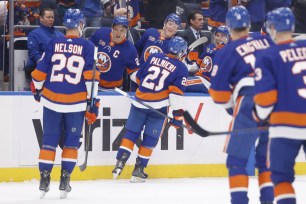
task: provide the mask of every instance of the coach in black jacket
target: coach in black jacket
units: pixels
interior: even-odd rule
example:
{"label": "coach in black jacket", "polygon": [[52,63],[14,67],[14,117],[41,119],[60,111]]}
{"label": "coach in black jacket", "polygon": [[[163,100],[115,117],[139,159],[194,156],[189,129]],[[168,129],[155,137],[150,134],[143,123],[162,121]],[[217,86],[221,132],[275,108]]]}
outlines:
{"label": "coach in black jacket", "polygon": [[[192,11],[188,16],[188,23],[189,27],[183,31],[182,32],[178,32],[177,35],[181,37],[187,41],[188,46],[194,42],[194,41],[203,36],[200,31],[203,30],[203,29],[204,25],[204,18],[202,12],[200,11],[194,10],[196,11]],[[201,45],[197,47],[196,46],[195,51],[198,51],[200,57],[203,51],[203,45]],[[206,28],[204,28],[204,30],[208,30],[206,26]]]}

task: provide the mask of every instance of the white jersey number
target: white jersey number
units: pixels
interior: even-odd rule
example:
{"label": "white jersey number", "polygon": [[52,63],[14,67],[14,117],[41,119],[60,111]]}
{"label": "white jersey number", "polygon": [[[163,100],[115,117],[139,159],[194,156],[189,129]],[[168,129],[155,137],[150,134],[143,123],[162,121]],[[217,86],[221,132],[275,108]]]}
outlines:
{"label": "white jersey number", "polygon": [[255,54],[251,54],[244,57],[244,59],[245,63],[250,64],[254,71],[255,68],[255,65],[256,59],[254,55]]}
{"label": "white jersey number", "polygon": [[[170,73],[170,72],[166,70],[156,66],[152,66],[147,70],[152,73],[147,75],[143,81],[142,86],[151,90],[158,91],[162,90],[164,87],[164,82],[166,78],[167,78]],[[159,76],[159,78],[158,82],[152,82],[158,78]],[[161,73],[161,77],[160,75]]]}
{"label": "white jersey number", "polygon": [[[301,62],[296,62],[292,68],[292,73],[295,74],[299,74],[302,72],[300,71],[306,70],[306,61],[299,61]],[[304,98],[306,98],[306,88],[301,88],[297,90],[299,95]],[[306,85],[306,76],[303,76],[303,80],[305,85]]]}
{"label": "white jersey number", "polygon": [[[85,62],[83,58],[84,57],[73,55],[68,58],[63,54],[54,54],[51,59],[51,62],[55,63],[53,62],[59,61],[59,63],[53,65],[52,70],[50,81],[53,82],[63,82],[64,78],[68,83],[74,84],[78,84],[80,82]],[[62,73],[62,70],[66,67],[69,72],[70,73]]]}

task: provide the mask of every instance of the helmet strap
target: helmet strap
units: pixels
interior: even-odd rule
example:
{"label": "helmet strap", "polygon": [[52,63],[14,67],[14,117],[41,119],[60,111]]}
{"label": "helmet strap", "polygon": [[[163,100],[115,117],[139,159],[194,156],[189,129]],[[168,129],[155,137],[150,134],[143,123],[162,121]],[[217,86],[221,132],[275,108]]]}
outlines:
{"label": "helmet strap", "polygon": [[82,21],[82,26],[80,22],[78,26],[78,28],[77,26],[79,33],[79,37],[81,37],[83,33],[84,28],[84,24]]}
{"label": "helmet strap", "polygon": [[273,30],[269,27],[266,28],[268,34],[269,34],[271,39],[275,42],[276,40],[276,31],[274,28]]}

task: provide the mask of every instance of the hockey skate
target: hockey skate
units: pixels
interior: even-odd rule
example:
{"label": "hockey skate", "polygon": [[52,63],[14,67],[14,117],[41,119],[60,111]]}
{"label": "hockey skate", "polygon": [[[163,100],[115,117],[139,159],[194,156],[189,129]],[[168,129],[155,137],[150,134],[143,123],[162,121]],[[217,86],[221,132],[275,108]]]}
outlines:
{"label": "hockey skate", "polygon": [[67,194],[71,191],[70,180],[70,175],[67,170],[62,170],[60,180],[60,184],[59,188],[60,192],[60,198],[63,199],[67,198]]}
{"label": "hockey skate", "polygon": [[118,159],[115,167],[112,171],[113,177],[115,180],[121,173],[125,165],[128,158],[128,154],[127,153],[123,153],[120,159],[119,160]]}
{"label": "hockey skate", "polygon": [[49,191],[50,185],[50,172],[46,170],[45,170],[41,172],[40,173],[40,184],[39,189],[41,193],[40,198],[43,199],[48,191]]}
{"label": "hockey skate", "polygon": [[134,183],[138,183],[145,182],[148,177],[148,174],[144,173],[144,168],[140,163],[140,159],[137,158],[136,161],[135,167],[132,173],[132,178],[131,176],[130,182]]}

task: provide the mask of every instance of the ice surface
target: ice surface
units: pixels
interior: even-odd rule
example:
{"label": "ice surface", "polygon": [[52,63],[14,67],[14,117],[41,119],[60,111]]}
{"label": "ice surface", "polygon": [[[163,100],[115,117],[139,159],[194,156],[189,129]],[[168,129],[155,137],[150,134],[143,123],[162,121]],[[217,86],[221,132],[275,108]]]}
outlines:
{"label": "ice surface", "polygon": [[[0,204],[7,204],[76,204],[144,204],[208,204],[229,204],[230,201],[227,178],[195,178],[189,179],[149,179],[144,183],[131,183],[127,180],[123,179],[115,180],[76,181],[71,182],[72,191],[68,194],[68,198],[64,200],[60,200],[59,182],[57,181],[51,181],[50,191],[46,195],[44,199],[40,199],[40,193],[38,189],[39,183],[37,180],[18,183],[0,183]],[[298,204],[306,204],[306,176],[299,176],[294,183]],[[257,179],[254,177],[250,179],[249,192],[250,204],[259,204],[259,194],[258,190]]]}

